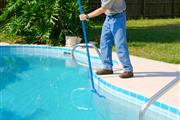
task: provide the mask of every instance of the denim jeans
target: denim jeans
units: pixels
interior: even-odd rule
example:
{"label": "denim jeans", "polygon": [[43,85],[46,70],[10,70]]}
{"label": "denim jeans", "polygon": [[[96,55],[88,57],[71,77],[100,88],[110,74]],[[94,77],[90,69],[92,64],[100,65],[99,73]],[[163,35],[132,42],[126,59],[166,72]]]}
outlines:
{"label": "denim jeans", "polygon": [[119,59],[122,64],[124,71],[129,71],[127,72],[133,71],[133,68],[131,64],[129,54],[126,38],[126,13],[124,12],[117,14],[113,16],[106,16],[106,18],[103,25],[102,29],[100,45],[101,53],[102,56],[101,57],[105,69],[112,69],[113,64],[112,61],[112,51],[113,43],[114,43],[116,47],[116,51]]}

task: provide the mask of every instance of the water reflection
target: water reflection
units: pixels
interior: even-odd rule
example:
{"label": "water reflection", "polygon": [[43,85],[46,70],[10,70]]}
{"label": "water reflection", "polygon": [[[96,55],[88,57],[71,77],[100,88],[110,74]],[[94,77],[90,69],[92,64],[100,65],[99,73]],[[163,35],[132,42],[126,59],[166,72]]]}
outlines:
{"label": "water reflection", "polygon": [[10,55],[2,55],[4,56],[0,56],[0,91],[9,85],[21,80],[18,76],[18,74],[20,74],[29,69],[29,64],[21,57],[14,56]]}

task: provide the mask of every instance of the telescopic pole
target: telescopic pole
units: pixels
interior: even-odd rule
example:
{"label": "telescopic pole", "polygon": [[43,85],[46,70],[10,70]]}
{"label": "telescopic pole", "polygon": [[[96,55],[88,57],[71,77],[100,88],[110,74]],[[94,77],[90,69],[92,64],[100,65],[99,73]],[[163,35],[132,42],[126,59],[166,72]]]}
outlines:
{"label": "telescopic pole", "polygon": [[[84,20],[82,20],[82,25],[83,31],[84,39],[86,46],[87,58],[88,58],[89,72],[91,81],[92,89],[93,92],[96,92],[95,85],[94,87],[94,82],[93,75],[91,62],[89,52],[88,41],[87,37],[86,28]],[[81,15],[83,12],[82,5],[81,4],[81,0],[78,0],[79,10]]]}

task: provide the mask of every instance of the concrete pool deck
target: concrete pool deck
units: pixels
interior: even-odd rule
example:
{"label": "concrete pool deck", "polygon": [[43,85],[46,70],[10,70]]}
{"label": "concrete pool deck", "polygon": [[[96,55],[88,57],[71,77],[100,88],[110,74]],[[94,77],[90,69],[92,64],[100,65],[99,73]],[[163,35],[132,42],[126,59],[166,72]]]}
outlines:
{"label": "concrete pool deck", "polygon": [[[117,66],[114,66],[114,74],[110,75],[101,75],[100,77],[104,79],[106,81],[114,85],[123,89],[131,91],[149,98],[152,96],[166,85],[173,80],[177,78],[180,78],[180,64],[171,64],[163,62],[148,59],[134,56],[130,56],[134,69],[134,76],[133,78],[125,79],[120,79],[119,74],[123,72],[122,67],[121,65]],[[169,105],[175,108],[180,109],[180,82],[179,82],[175,85],[168,91],[162,96],[157,100],[160,102]],[[113,52],[113,59],[119,62],[116,53]],[[91,55],[97,55],[95,50],[91,49],[90,50]],[[85,48],[78,48],[78,50],[85,51]]]}

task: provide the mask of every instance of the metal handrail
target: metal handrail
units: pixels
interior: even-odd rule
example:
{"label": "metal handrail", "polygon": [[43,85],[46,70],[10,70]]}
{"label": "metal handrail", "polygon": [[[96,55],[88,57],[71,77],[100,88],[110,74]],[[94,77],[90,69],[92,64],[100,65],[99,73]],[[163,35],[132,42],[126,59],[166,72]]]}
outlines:
{"label": "metal handrail", "polygon": [[178,78],[175,79],[169,83],[160,90],[149,99],[142,107],[139,113],[139,120],[144,120],[144,116],[146,111],[149,106],[153,104],[156,100],[166,93],[171,87],[172,89],[172,85],[173,87],[178,81],[179,83],[180,79]]}
{"label": "metal handrail", "polygon": [[[81,47],[85,47],[87,45],[85,44],[78,44],[74,46],[72,50],[72,57],[75,63],[82,65],[80,62],[79,64],[75,58],[74,52],[76,48]],[[96,51],[97,52],[100,59],[102,62],[101,55],[101,54],[96,46],[92,44],[88,43],[89,48],[90,47],[93,47]],[[84,65],[84,64],[83,63],[83,65]]]}

